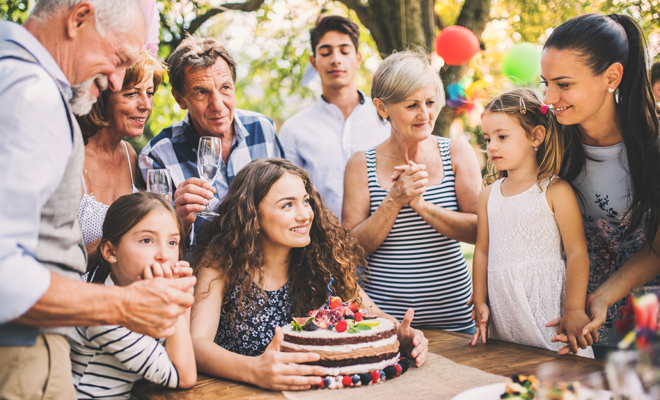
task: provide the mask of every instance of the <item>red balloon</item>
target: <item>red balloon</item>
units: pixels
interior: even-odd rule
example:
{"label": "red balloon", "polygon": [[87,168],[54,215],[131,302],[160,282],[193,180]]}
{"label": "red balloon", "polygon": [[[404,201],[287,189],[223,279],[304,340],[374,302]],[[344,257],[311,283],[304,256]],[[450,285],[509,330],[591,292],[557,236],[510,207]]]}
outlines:
{"label": "red balloon", "polygon": [[442,57],[446,64],[451,65],[461,65],[467,63],[472,59],[474,55],[480,51],[480,47],[478,39],[474,33],[465,27],[459,26],[450,26],[443,29],[437,37],[435,44],[437,54]]}

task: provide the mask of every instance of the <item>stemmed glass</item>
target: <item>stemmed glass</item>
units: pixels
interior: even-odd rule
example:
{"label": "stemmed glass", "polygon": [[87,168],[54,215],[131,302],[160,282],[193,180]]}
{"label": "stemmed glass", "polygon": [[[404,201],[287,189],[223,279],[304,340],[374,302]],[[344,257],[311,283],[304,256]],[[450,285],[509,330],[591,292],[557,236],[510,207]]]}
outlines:
{"label": "stemmed glass", "polygon": [[[200,178],[212,185],[214,182],[220,170],[222,159],[222,143],[220,138],[214,137],[209,137],[205,136],[200,138],[199,146],[197,156],[197,166]],[[204,210],[196,213],[194,215],[205,217],[215,217],[219,215],[211,210],[209,207],[210,201]]]}
{"label": "stemmed glass", "polygon": [[161,195],[167,198],[171,203],[172,199],[172,179],[170,173],[168,169],[149,169],[147,172],[147,181],[146,183],[148,192],[156,193]]}

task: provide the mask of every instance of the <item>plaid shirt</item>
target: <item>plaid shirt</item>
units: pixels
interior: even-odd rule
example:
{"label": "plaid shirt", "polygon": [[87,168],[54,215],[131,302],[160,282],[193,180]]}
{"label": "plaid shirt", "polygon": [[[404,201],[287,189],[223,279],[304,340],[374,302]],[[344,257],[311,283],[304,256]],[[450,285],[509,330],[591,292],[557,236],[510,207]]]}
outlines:
{"label": "plaid shirt", "polygon": [[[234,114],[234,139],[227,165],[222,161],[221,169],[214,184],[216,191],[215,197],[210,201],[210,208],[215,210],[226,195],[230,184],[237,173],[246,165],[254,159],[275,157],[284,158],[284,153],[276,133],[275,125],[271,120],[259,113],[235,109]],[[139,156],[139,166],[141,171],[142,179],[146,181],[147,170],[154,168],[165,168],[169,169],[173,182],[173,194],[179,184],[192,177],[200,178],[197,168],[197,152],[199,141],[189,120],[189,113],[186,113],[184,119],[163,130],[144,147]],[[197,218],[190,239],[192,241],[205,221],[201,218]]]}

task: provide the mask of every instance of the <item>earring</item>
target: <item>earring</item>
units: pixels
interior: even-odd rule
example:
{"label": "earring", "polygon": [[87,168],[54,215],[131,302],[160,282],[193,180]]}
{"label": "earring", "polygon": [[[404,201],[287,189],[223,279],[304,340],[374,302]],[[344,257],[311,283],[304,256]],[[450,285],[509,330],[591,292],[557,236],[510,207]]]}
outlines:
{"label": "earring", "polygon": [[613,88],[608,88],[608,92],[611,93],[612,93],[616,90]]}
{"label": "earring", "polygon": [[537,152],[538,151],[538,147],[534,147],[534,151]]}
{"label": "earring", "polygon": [[117,262],[116,258],[114,257],[110,257],[108,260],[108,262],[113,263]]}

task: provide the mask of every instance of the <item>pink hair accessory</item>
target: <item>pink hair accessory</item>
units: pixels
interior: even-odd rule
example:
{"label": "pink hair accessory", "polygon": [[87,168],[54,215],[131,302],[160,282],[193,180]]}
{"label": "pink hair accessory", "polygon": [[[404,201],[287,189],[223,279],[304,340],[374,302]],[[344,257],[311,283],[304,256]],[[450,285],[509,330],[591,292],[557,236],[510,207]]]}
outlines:
{"label": "pink hair accessory", "polygon": [[541,108],[541,113],[545,115],[547,115],[549,109],[550,110],[555,111],[553,105],[549,105],[543,104]]}

